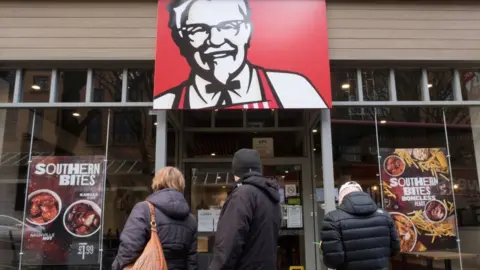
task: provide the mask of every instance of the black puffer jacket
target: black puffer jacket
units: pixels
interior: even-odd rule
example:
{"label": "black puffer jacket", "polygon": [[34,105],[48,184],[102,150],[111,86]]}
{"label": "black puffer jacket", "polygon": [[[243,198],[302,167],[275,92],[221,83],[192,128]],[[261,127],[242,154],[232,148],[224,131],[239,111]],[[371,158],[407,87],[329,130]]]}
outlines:
{"label": "black puffer jacket", "polygon": [[[173,189],[163,189],[152,194],[146,200],[152,203],[156,209],[155,213],[158,235],[163,248],[167,264],[169,270],[197,270],[196,253],[196,246],[197,224],[195,217],[190,212],[190,208],[183,195],[183,194]],[[125,225],[120,238],[120,244],[117,256],[112,266],[112,270],[120,270],[132,263],[139,257],[150,237],[150,216],[148,206],[146,202],[139,202],[133,209]]]}
{"label": "black puffer jacket", "polygon": [[237,183],[241,184],[233,190],[226,200],[221,213],[215,237],[214,257],[208,270],[269,270],[276,269],[276,254],[279,231],[281,223],[281,212],[279,202],[280,200],[277,182],[262,177],[260,173],[251,172],[244,175],[244,177]]}
{"label": "black puffer jacket", "polygon": [[389,258],[399,252],[400,248],[400,242],[392,218],[386,211],[379,209],[368,194],[363,192],[354,192],[345,196],[337,210],[328,213],[325,217],[321,234],[324,262],[327,267],[339,270],[370,270],[389,269]]}

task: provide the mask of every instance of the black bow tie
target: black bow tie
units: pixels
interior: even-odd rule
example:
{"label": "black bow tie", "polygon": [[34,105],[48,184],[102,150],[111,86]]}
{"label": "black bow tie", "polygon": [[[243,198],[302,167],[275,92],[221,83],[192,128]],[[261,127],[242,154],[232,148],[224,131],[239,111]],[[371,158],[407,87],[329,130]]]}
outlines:
{"label": "black bow tie", "polygon": [[213,94],[220,93],[220,96],[217,102],[216,107],[219,107],[232,105],[232,100],[230,96],[229,91],[232,91],[240,89],[240,81],[236,80],[234,81],[229,82],[226,84],[218,83],[214,83],[207,85],[206,86],[206,92],[210,94],[213,93]]}
{"label": "black bow tie", "polygon": [[231,91],[240,89],[240,81],[236,80],[235,81],[231,81],[226,84],[218,83],[220,82],[213,83],[206,85],[206,92],[210,94],[213,93],[217,93],[223,91]]}

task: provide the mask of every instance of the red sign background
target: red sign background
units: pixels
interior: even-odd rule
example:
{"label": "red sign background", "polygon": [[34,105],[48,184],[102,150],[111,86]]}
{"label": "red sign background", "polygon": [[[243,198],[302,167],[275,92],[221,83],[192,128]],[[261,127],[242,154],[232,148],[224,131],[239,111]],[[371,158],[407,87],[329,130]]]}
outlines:
{"label": "red sign background", "polygon": [[[275,70],[283,70],[302,74],[307,77],[319,92],[327,105],[331,108],[331,94],[326,12],[326,4],[324,0],[250,0],[249,4],[252,11],[253,33],[248,55],[248,60],[256,65]],[[157,39],[155,73],[155,82],[154,97],[182,83],[189,76],[190,68],[186,61],[180,54],[179,49],[172,39],[168,24],[169,16],[167,8],[168,0],[159,0],[158,9]]]}

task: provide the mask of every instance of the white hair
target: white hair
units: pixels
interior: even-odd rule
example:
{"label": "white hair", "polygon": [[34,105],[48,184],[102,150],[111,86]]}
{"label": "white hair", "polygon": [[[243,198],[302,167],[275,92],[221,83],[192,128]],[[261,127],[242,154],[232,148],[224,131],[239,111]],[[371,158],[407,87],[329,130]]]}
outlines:
{"label": "white hair", "polygon": [[[194,2],[200,0],[173,0],[169,6],[170,20],[169,24],[170,28],[178,30],[182,27],[182,23],[185,19],[188,12],[191,6]],[[248,4],[248,0],[243,0],[238,4],[240,10],[244,15],[245,17],[249,17],[250,11]],[[227,1],[225,0],[202,0],[205,1]]]}

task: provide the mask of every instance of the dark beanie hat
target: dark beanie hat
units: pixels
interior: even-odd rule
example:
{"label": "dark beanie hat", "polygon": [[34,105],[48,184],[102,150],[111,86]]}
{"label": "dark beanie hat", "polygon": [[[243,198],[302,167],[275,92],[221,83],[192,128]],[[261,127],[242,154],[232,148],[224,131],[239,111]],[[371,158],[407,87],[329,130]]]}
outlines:
{"label": "dark beanie hat", "polygon": [[261,161],[259,153],[255,150],[251,149],[239,149],[234,155],[232,163],[232,170],[234,175],[241,178],[245,174],[249,172],[257,172],[261,173],[262,171]]}

